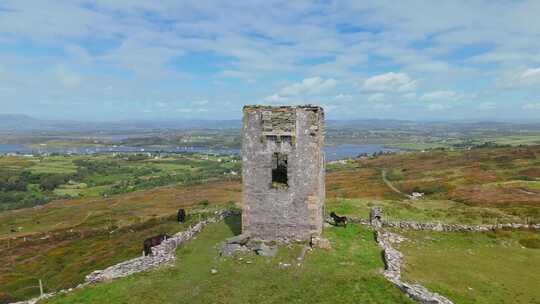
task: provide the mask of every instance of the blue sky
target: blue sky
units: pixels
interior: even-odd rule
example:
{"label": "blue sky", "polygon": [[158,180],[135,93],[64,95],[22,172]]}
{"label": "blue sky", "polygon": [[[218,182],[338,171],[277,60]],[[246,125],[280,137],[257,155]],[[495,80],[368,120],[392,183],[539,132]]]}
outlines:
{"label": "blue sky", "polygon": [[48,1],[2,0],[0,4],[0,113],[22,113],[41,118],[88,120],[147,119],[239,119],[243,104],[322,104],[331,119],[382,118],[429,120],[487,120],[540,120],[540,1],[194,1],[70,0]]}

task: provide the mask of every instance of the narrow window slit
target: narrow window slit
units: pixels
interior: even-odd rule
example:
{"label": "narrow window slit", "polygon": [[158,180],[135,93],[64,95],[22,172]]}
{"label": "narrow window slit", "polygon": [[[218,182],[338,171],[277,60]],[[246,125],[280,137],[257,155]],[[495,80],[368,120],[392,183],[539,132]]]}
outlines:
{"label": "narrow window slit", "polygon": [[272,156],[272,188],[288,188],[288,180],[287,169],[288,165],[287,160],[287,155],[282,153],[274,153]]}

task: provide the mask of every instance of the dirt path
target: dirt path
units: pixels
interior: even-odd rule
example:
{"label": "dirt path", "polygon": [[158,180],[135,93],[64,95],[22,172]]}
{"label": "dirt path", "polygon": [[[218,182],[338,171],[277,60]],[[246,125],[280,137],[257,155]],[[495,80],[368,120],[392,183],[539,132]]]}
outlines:
{"label": "dirt path", "polygon": [[522,193],[530,195],[539,195],[540,193],[535,192],[520,188],[517,189]]}
{"label": "dirt path", "polygon": [[382,173],[382,178],[385,184],[395,192],[398,194],[403,195],[405,194],[403,193],[398,189],[387,179],[386,170],[383,169],[381,173]]}

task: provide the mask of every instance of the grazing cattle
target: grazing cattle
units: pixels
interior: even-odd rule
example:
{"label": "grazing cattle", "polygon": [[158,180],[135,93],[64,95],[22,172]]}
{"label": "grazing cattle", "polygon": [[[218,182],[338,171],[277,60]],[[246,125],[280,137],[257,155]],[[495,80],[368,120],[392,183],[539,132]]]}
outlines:
{"label": "grazing cattle", "polygon": [[170,236],[166,234],[159,234],[161,235],[154,236],[146,239],[143,243],[144,251],[144,255],[146,256],[152,254],[152,247],[160,245],[165,239],[170,238]]}
{"label": "grazing cattle", "polygon": [[338,216],[335,212],[331,212],[330,216],[332,217],[334,221],[336,226],[338,226],[342,225],[345,227],[347,226],[348,218],[344,216]]}
{"label": "grazing cattle", "polygon": [[181,223],[185,222],[186,217],[186,213],[184,209],[179,209],[177,215],[177,220],[180,224]]}

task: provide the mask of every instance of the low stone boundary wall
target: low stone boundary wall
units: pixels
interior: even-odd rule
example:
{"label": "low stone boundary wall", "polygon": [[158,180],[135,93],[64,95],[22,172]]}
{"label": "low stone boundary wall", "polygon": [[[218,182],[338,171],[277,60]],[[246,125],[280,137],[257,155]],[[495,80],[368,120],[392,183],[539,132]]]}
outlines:
{"label": "low stone boundary wall", "polygon": [[453,224],[429,223],[421,223],[410,221],[390,222],[382,222],[382,227],[395,228],[407,229],[416,230],[428,230],[444,232],[482,232],[505,229],[522,230],[532,229],[533,230],[540,230],[540,224],[528,224],[510,223],[506,224],[484,225],[475,225]]}
{"label": "low stone boundary wall", "polygon": [[[540,224],[528,224],[514,223],[477,225],[455,224],[429,223],[423,223],[412,221],[397,221],[393,222],[385,221],[381,221],[381,227],[417,230],[427,230],[443,232],[483,232],[497,230],[540,230]],[[372,225],[371,220],[360,218],[349,218],[349,222],[364,225]]]}
{"label": "low stone boundary wall", "polygon": [[128,276],[132,274],[148,270],[158,266],[174,262],[175,258],[175,251],[178,246],[191,239],[202,230],[203,227],[209,224],[217,222],[222,220],[226,217],[237,213],[227,210],[216,213],[215,216],[200,222],[186,231],[179,232],[170,238],[165,240],[159,245],[152,248],[152,254],[150,255],[136,258],[114,265],[103,270],[97,270],[86,276],[85,282],[92,283],[110,280],[117,278]]}
{"label": "low stone boundary wall", "polygon": [[386,279],[390,281],[411,298],[423,304],[453,304],[453,302],[439,294],[431,292],[421,285],[408,283],[401,280],[401,269],[403,262],[403,255],[390,244],[393,242],[399,241],[400,236],[396,234],[388,232],[382,232],[376,229],[375,234],[376,240],[383,251],[383,256],[385,265],[385,269],[383,273]]}
{"label": "low stone boundary wall", "polygon": [[34,304],[43,299],[49,298],[55,295],[67,293],[75,289],[79,289],[88,285],[100,282],[128,276],[136,273],[146,271],[164,265],[170,264],[175,261],[175,254],[176,248],[185,242],[192,239],[196,235],[207,225],[213,223],[218,222],[229,216],[238,215],[238,211],[224,210],[215,213],[213,217],[201,221],[187,230],[177,233],[170,238],[163,241],[159,246],[152,247],[152,255],[135,258],[109,267],[103,270],[96,270],[85,277],[85,282],[76,286],[76,287],[45,294],[41,297],[34,298],[26,301],[17,302],[11,304]]}

